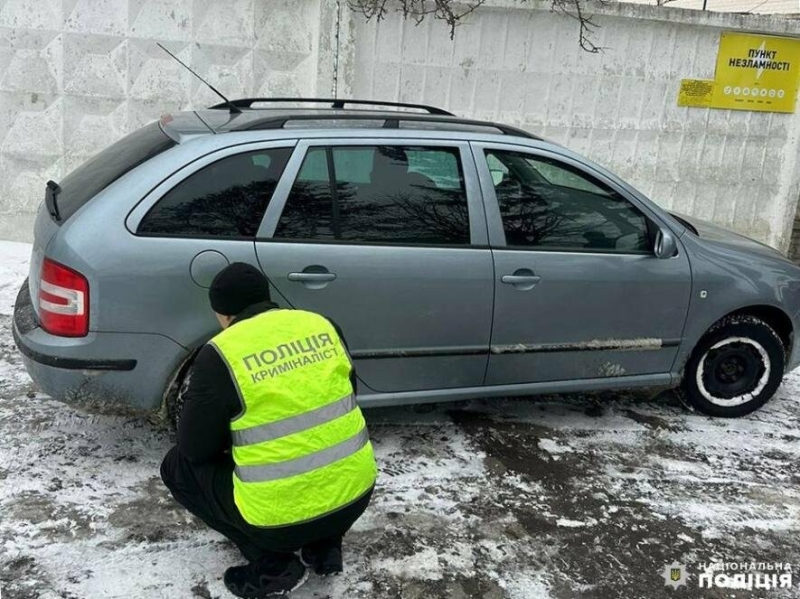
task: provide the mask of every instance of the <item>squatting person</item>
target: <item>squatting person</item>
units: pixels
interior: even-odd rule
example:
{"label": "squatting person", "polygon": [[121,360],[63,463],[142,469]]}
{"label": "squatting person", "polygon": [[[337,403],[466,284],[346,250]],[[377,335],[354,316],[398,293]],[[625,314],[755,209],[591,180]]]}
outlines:
{"label": "squatting person", "polygon": [[305,311],[282,309],[270,301],[268,281],[258,269],[243,263],[233,263],[217,275],[210,288],[209,300],[223,330],[199,352],[184,394],[184,405],[178,422],[177,445],[168,452],[161,466],[161,477],[176,500],[211,527],[232,540],[249,564],[226,569],[224,583],[233,594],[243,597],[261,597],[289,592],[305,582],[308,567],[321,576],[342,572],[341,539],[368,506],[378,472],[363,416],[355,401],[354,369],[338,328],[320,315]]}

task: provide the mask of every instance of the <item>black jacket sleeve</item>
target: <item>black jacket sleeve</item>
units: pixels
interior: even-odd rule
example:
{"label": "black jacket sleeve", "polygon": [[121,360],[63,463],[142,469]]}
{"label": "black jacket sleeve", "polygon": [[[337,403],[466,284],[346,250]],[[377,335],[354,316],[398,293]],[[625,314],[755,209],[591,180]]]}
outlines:
{"label": "black jacket sleeve", "polygon": [[179,451],[191,462],[198,463],[212,461],[231,447],[230,430],[230,421],[241,409],[240,402],[235,384],[225,364],[213,346],[206,345],[199,353],[192,367],[189,380],[183,396],[184,402],[178,426],[177,439]]}

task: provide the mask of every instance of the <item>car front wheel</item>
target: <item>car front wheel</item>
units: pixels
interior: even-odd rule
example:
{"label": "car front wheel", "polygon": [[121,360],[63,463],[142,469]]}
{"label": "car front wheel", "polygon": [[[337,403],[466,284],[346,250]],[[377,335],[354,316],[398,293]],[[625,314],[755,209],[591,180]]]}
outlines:
{"label": "car front wheel", "polygon": [[749,414],[763,405],[775,394],[783,377],[786,359],[786,352],[780,337],[767,323],[751,315],[733,315],[724,318],[714,325],[699,342],[686,365],[681,391],[686,402],[692,407],[705,414],[723,417],[737,417]]}

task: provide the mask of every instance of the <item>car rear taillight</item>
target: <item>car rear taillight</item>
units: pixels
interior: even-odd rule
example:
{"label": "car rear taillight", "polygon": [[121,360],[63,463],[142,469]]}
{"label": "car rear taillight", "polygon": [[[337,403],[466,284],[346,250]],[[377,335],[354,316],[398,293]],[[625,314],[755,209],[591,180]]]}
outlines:
{"label": "car rear taillight", "polygon": [[39,315],[42,328],[49,333],[60,336],[71,337],[82,337],[87,335],[89,327],[89,285],[87,279],[78,272],[53,261],[45,258],[42,266],[39,293]]}

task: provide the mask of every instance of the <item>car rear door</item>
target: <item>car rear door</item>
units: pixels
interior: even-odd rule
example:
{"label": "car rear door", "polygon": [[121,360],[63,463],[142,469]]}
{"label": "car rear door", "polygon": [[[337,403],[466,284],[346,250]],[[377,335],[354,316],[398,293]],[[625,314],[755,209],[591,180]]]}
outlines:
{"label": "car rear door", "polygon": [[125,259],[126,268],[104,273],[98,293],[107,308],[100,316],[97,326],[104,330],[150,332],[164,334],[188,348],[197,348],[220,330],[208,302],[208,288],[214,276],[231,262],[244,262],[257,265],[254,244],[255,237],[284,169],[292,154],[295,141],[283,141],[242,144],[217,150],[190,162],[160,182],[128,215],[126,226],[134,234],[120,239],[116,249]]}
{"label": "car rear door", "polygon": [[300,141],[255,241],[259,263],[272,284],[276,300],[290,306],[318,312],[335,321],[342,328],[362,382],[374,391],[395,392],[477,386],[483,383],[488,357],[493,295],[493,269],[478,181],[468,144],[427,140],[359,139]]}
{"label": "car rear door", "polygon": [[472,144],[486,204],[488,227],[495,265],[495,307],[487,385],[557,381],[669,373],[681,340],[691,290],[690,265],[681,245],[675,257],[658,260],[652,250],[655,233],[662,224],[652,210],[632,198],[597,171],[561,154],[518,146],[491,144]]}

